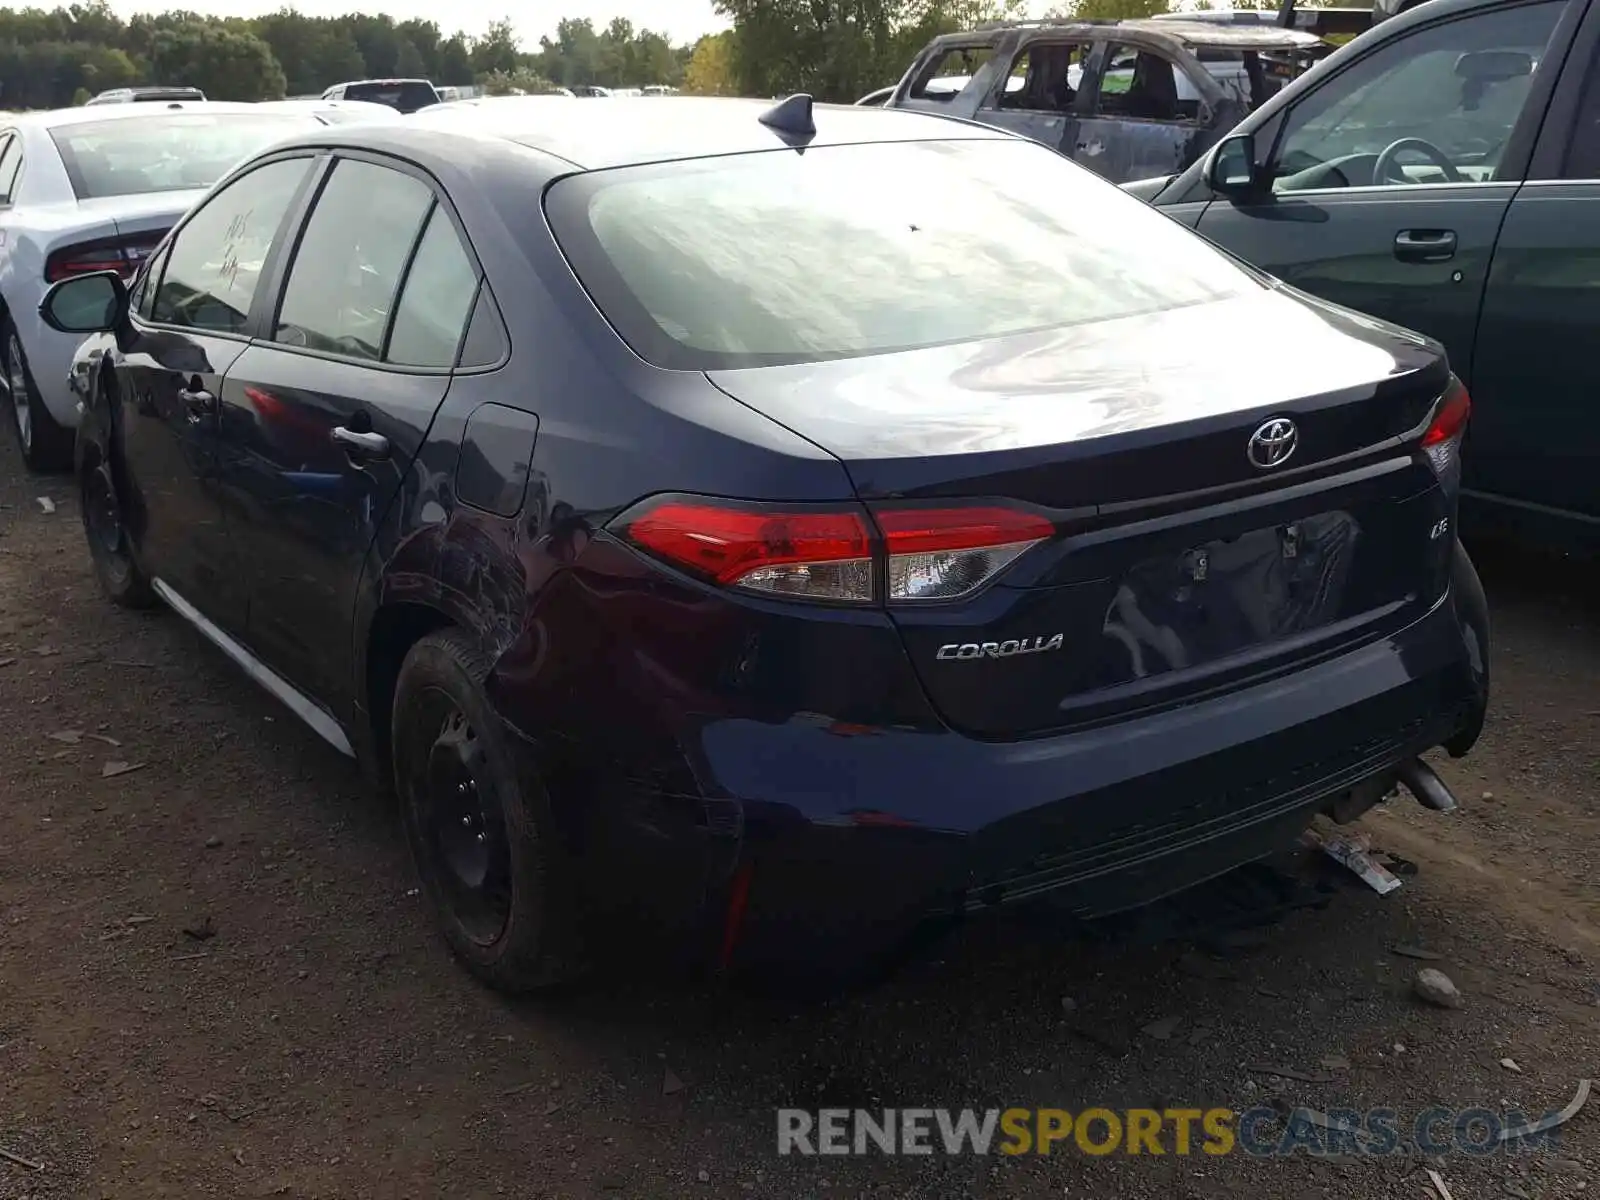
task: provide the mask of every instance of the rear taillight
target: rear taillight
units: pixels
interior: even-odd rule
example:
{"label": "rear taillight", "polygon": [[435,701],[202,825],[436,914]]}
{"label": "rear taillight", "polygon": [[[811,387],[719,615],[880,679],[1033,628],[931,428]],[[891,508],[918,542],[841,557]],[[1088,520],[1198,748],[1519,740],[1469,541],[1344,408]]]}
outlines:
{"label": "rear taillight", "polygon": [[132,277],[165,235],[165,231],[153,231],[115,238],[98,239],[68,246],[51,253],[46,260],[45,275],[47,282],[53,283],[66,278],[101,271],[115,271],[125,278]]}
{"label": "rear taillight", "polygon": [[676,567],[723,586],[790,598],[859,604],[877,601],[881,578],[889,603],[961,599],[982,587],[1029,549],[1056,532],[1048,520],[1030,512],[994,505],[923,508],[875,506],[870,514],[855,505],[821,509],[800,506],[774,506],[686,497],[664,497],[643,502],[613,522],[612,530],[640,549]]}
{"label": "rear taillight", "polygon": [[1002,506],[933,508],[878,508],[873,514],[883,535],[887,559],[887,591],[890,601],[928,601],[960,598],[978,589],[1034,545],[1055,533],[1053,523],[1035,514]]}
{"label": "rear taillight", "polygon": [[1471,402],[1466,387],[1457,379],[1453,379],[1436,405],[1431,422],[1423,436],[1420,445],[1435,473],[1443,482],[1453,485],[1459,482],[1461,446],[1471,413]]}
{"label": "rear taillight", "polygon": [[873,567],[871,541],[864,514],[856,510],[794,510],[685,499],[647,503],[620,521],[618,531],[635,545],[672,564],[725,586],[817,600],[869,602],[873,599]]}

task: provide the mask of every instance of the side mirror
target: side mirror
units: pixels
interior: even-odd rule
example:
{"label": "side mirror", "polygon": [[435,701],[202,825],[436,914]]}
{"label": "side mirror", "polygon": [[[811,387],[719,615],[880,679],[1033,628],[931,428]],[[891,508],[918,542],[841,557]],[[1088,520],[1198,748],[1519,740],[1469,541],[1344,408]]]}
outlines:
{"label": "side mirror", "polygon": [[111,270],[71,277],[57,282],[48,289],[39,307],[40,316],[51,329],[68,334],[87,334],[117,330],[125,324],[129,309],[128,291],[121,277]]}
{"label": "side mirror", "polygon": [[1207,163],[1206,180],[1213,191],[1225,196],[1243,198],[1254,195],[1259,189],[1258,171],[1256,166],[1254,139],[1249,133],[1226,137],[1216,147]]}

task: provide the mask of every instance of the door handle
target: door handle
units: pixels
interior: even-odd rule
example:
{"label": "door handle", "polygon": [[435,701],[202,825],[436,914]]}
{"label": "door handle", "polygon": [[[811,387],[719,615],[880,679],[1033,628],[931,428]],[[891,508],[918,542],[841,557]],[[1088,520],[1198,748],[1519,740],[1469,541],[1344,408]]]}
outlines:
{"label": "door handle", "polygon": [[1395,256],[1399,261],[1422,263],[1449,261],[1454,255],[1457,247],[1457,234],[1452,230],[1403,230],[1395,235],[1393,250]]}
{"label": "door handle", "polygon": [[359,431],[342,426],[332,428],[331,435],[334,442],[340,445],[353,457],[367,459],[382,459],[388,456],[390,445],[388,439],[382,435],[373,432]]}
{"label": "door handle", "polygon": [[177,388],[177,395],[187,410],[188,419],[192,422],[197,422],[205,416],[212,415],[218,411],[217,398],[213,393],[204,388],[199,377],[195,375],[186,384]]}

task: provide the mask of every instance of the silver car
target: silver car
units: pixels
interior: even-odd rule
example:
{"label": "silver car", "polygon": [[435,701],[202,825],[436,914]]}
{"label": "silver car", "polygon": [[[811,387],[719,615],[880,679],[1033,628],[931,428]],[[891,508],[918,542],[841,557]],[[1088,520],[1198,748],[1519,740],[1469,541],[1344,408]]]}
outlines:
{"label": "silver car", "polygon": [[0,117],[0,374],[9,403],[4,406],[28,466],[39,471],[70,466],[78,400],[68,384],[68,369],[81,338],[52,331],[41,321],[37,307],[49,284],[71,275],[113,268],[129,276],[206,189],[238,161],[269,143],[312,125],[330,123],[315,111],[267,110],[246,103],[115,104]]}

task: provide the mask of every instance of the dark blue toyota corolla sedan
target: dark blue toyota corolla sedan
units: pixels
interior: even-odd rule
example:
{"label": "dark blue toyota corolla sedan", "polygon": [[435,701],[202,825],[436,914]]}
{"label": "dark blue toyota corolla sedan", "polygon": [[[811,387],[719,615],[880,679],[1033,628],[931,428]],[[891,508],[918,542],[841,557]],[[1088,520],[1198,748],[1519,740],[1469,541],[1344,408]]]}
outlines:
{"label": "dark blue toyota corolla sedan", "polygon": [[1475,573],[1455,539],[1459,447],[1471,404],[1434,342],[1283,288],[1055,153],[997,130],[896,111],[689,98],[600,104],[515,98],[306,133],[242,164],[180,223],[132,283],[101,273],[57,283],[43,305],[56,327],[90,334],[73,373],[85,409],[76,456],[88,550],[113,602],[170,606],[397,797],[422,879],[450,945],[481,978],[514,990],[557,981],[611,946],[687,945],[723,966],[837,971],[963,914],[1044,895],[1088,917],[1137,905],[1277,849],[1321,812],[1348,821],[1403,783],[1434,809],[1452,801],[1418,754],[1473,745],[1488,701],[1487,615]]}

